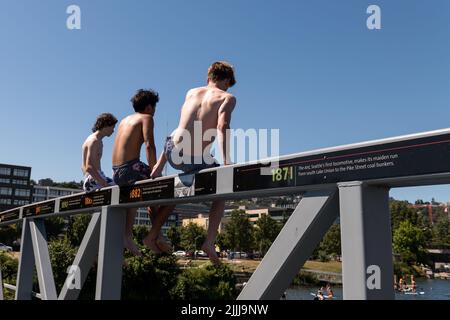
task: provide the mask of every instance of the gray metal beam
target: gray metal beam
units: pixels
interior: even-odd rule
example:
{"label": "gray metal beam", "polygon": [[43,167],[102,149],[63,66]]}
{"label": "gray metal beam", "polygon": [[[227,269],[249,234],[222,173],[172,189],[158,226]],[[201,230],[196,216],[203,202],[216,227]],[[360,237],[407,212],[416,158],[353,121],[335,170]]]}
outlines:
{"label": "gray metal beam", "polygon": [[98,265],[96,291],[95,300],[120,300],[121,296],[122,275],[123,259],[124,235],[126,212],[125,208],[120,208],[102,207],[101,220]]}
{"label": "gray metal beam", "polygon": [[[79,274],[74,277],[74,275],[69,274],[64,284],[58,299],[61,300],[76,300],[78,297],[93,264],[97,256],[99,247],[100,224],[101,218],[101,213],[95,213],[92,217],[72,265]],[[77,280],[78,275],[80,282],[77,288],[76,283],[72,282]]]}
{"label": "gray metal beam", "polygon": [[3,284],[3,280],[2,276],[1,265],[0,266],[0,300],[4,300],[3,289],[4,291]]}
{"label": "gray metal beam", "polygon": [[343,274],[343,289],[344,299],[358,300],[369,299],[394,299],[392,243],[389,206],[389,188],[382,186],[368,186],[361,182],[341,183],[339,187],[340,203],[340,215],[342,246]]}
{"label": "gray metal beam", "polygon": [[239,300],[258,300],[279,299],[314,250],[337,217],[339,211],[337,189],[319,192],[309,192],[305,194],[256,270],[238,297]]}
{"label": "gray metal beam", "polygon": [[32,239],[36,268],[40,291],[43,300],[56,300],[57,296],[53,273],[49,255],[47,239],[45,227],[44,220],[39,219],[35,220],[31,220],[30,225],[31,239]]}
{"label": "gray metal beam", "polygon": [[30,225],[29,219],[25,218],[24,220],[23,218],[20,254],[17,281],[16,280],[17,287],[15,299],[18,300],[31,300],[32,296],[33,277],[33,273],[35,268],[35,261],[33,251],[33,246],[31,238]]}

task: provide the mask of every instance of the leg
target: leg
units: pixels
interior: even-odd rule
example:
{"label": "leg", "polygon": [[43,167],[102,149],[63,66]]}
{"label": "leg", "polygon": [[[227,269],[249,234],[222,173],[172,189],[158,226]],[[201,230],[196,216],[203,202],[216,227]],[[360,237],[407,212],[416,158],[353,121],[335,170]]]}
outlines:
{"label": "leg", "polygon": [[218,230],[219,225],[221,221],[224,212],[225,206],[225,200],[218,200],[213,202],[210,212],[209,217],[209,224],[208,228],[207,237],[203,245],[202,246],[202,250],[206,252],[211,262],[215,264],[219,264],[221,262],[217,256],[215,249],[215,245],[214,245]]}
{"label": "leg", "polygon": [[[168,243],[167,242],[163,235],[161,230],[160,230],[156,243],[160,251],[168,253],[172,251],[172,246]],[[155,217],[160,214],[158,213],[161,208],[164,208],[160,206],[157,206],[153,207],[148,207],[148,213],[153,227],[155,219]],[[173,205],[170,210],[170,212],[172,212],[174,207]]]}
{"label": "leg", "polygon": [[133,208],[131,209],[127,209],[127,213],[125,230],[124,239],[124,245],[126,249],[127,249],[133,254],[137,256],[141,256],[142,255],[133,239],[133,227],[136,215],[137,209]]}
{"label": "leg", "polygon": [[146,246],[156,253],[166,252],[170,252],[171,248],[164,240],[162,236],[161,231],[162,226],[169,216],[173,210],[175,206],[162,206],[157,209],[157,214],[154,214],[155,210],[154,206],[149,212],[151,211],[150,217],[152,222],[152,226],[149,233],[143,241]]}

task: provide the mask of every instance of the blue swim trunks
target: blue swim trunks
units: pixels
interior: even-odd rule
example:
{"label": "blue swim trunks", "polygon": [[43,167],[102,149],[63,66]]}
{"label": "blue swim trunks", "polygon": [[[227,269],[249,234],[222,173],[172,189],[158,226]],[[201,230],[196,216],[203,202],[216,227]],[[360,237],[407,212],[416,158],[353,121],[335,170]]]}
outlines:
{"label": "blue swim trunks", "polygon": [[[212,163],[206,163],[202,156],[201,159],[191,156],[189,160],[190,163],[184,163],[181,161],[184,157],[183,156],[182,151],[180,152],[175,148],[175,145],[171,136],[168,136],[166,140],[164,148],[164,152],[167,160],[174,169],[180,170],[186,173],[190,173],[199,171],[205,169],[212,168],[220,166],[215,159],[211,155]],[[175,151],[180,153],[176,155],[179,159],[175,162],[174,155]]]}
{"label": "blue swim trunks", "polygon": [[[102,188],[99,184],[90,174],[86,174],[84,180],[83,185],[83,189],[85,192],[89,192],[97,190]],[[105,175],[102,171],[99,171],[100,176],[111,186],[114,185],[113,180]]]}
{"label": "blue swim trunks", "polygon": [[113,180],[117,185],[122,186],[133,185],[135,182],[148,179],[150,178],[150,169],[148,165],[142,162],[138,159],[135,159],[118,166],[113,166]]}

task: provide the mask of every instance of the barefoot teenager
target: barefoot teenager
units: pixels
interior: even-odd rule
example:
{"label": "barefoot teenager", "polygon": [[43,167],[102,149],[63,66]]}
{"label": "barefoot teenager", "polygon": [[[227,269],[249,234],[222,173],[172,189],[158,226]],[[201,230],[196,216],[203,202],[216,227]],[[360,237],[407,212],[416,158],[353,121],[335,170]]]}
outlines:
{"label": "barefoot teenager", "polygon": [[[156,150],[154,140],[154,122],[153,118],[159,98],[158,93],[152,90],[147,90],[139,89],[131,100],[135,112],[122,120],[119,125],[113,149],[113,179],[116,184],[120,186],[128,186],[133,184],[138,181],[150,178],[151,168],[156,164]],[[137,210],[136,208],[127,209],[127,215],[124,242],[126,248],[136,255],[141,255],[138,247],[133,240],[132,231]],[[140,161],[141,145],[145,145],[146,156],[148,165]],[[152,243],[147,245],[153,250],[159,252],[163,251],[156,244],[156,238]],[[163,214],[167,207],[161,207]]]}
{"label": "barefoot teenager", "polygon": [[[152,173],[152,178],[159,177],[167,160],[173,168],[189,174],[203,169],[220,166],[210,154],[212,140],[207,141],[203,138],[213,131],[217,134],[219,147],[225,165],[231,164],[228,145],[231,116],[236,104],[236,98],[226,91],[236,83],[233,68],[228,62],[220,61],[212,64],[208,70],[207,86],[196,88],[189,90],[181,110],[181,114],[178,128],[166,140],[164,151],[161,155]],[[207,237],[201,249],[208,254],[211,261],[216,264],[220,262],[217,256],[214,245],[220,222],[224,212],[225,200],[215,200],[212,205],[209,215],[209,223]],[[159,212],[152,227],[153,236],[158,232],[170,212]],[[196,136],[194,132],[201,126],[201,136]]]}

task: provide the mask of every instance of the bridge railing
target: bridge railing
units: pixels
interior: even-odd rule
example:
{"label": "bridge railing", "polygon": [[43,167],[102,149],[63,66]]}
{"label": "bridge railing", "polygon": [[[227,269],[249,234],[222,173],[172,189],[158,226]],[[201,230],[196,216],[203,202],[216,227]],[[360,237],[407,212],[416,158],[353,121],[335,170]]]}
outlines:
{"label": "bridge railing", "polygon": [[[218,199],[234,199],[280,195],[304,192],[304,197],[282,230],[267,254],[240,295],[242,299],[262,299],[279,297],[283,292],[335,219],[340,213],[343,259],[352,263],[343,263],[344,297],[365,299],[384,298],[393,298],[392,281],[391,241],[389,218],[388,195],[391,187],[443,184],[450,183],[450,129],[439,130],[304,152],[265,160],[210,169],[191,174],[176,175],[141,181],[132,186],[124,187],[113,186],[89,193],[82,193],[36,203],[0,213],[0,227],[22,222],[21,253],[16,298],[25,299],[31,296],[31,286],[32,270],[37,269],[42,299],[73,299],[78,297],[79,290],[66,285],[58,296],[56,292],[48,253],[45,229],[43,219],[56,216],[92,213],[92,220],[73,264],[81,270],[89,270],[98,253],[97,299],[120,299],[123,252],[122,238],[126,208],[163,204],[175,204],[208,201]],[[368,267],[377,266],[384,270],[379,278],[384,289],[372,289],[367,287]],[[87,275],[83,274],[82,283]]]}

